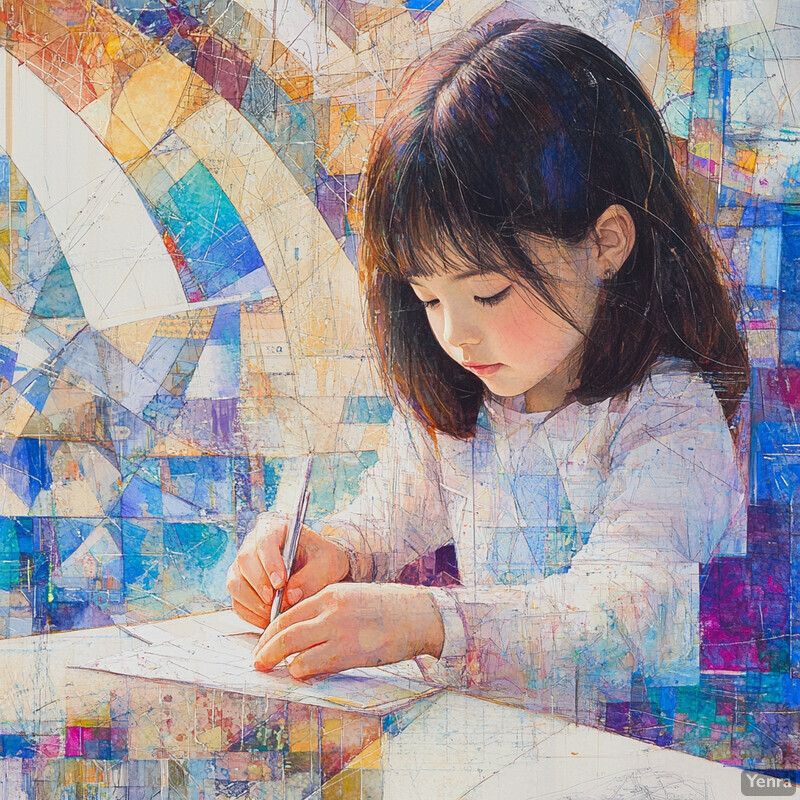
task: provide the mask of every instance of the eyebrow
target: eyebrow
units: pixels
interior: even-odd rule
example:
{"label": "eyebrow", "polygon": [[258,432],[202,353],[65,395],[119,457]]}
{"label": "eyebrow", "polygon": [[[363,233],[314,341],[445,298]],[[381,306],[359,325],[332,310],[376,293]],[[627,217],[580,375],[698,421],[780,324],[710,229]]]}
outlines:
{"label": "eyebrow", "polygon": [[[474,268],[466,271],[459,271],[453,274],[453,279],[458,281],[481,275],[491,274],[489,271],[478,268]],[[422,287],[414,279],[409,279],[408,283]]]}

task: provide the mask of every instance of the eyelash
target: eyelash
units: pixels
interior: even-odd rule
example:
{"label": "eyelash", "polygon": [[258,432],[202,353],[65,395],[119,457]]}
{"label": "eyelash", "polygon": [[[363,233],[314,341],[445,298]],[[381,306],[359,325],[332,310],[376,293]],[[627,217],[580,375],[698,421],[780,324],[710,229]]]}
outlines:
{"label": "eyelash", "polygon": [[509,286],[491,297],[485,298],[474,298],[483,305],[490,306],[496,305],[504,299],[511,290],[511,286]]}
{"label": "eyelash", "polygon": [[[511,288],[510,286],[490,297],[485,298],[477,297],[474,298],[477,302],[485,306],[494,306],[501,302],[507,295]],[[433,307],[440,301],[436,300],[432,300],[430,301],[420,301],[424,309],[428,309]]]}

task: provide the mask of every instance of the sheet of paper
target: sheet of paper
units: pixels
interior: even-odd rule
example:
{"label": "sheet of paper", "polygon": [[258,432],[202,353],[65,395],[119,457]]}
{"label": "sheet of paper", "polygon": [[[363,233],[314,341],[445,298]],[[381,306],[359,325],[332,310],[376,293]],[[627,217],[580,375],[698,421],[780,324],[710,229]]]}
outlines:
{"label": "sheet of paper", "polygon": [[155,642],[135,651],[76,666],[74,667],[154,680],[189,684],[253,696],[268,697],[318,706],[353,709],[366,714],[384,715],[439,691],[441,687],[425,682],[415,662],[411,661],[380,668],[360,668],[304,682],[293,679],[284,663],[268,673],[256,671],[252,665],[252,651],[258,637],[256,632],[244,631],[224,636],[216,632],[203,638],[174,637],[167,642],[162,635],[164,629],[154,626],[152,631],[134,631],[137,638],[146,639],[146,634],[151,633]]}
{"label": "sheet of paper", "polygon": [[207,639],[222,635],[229,635],[243,633],[251,633],[260,634],[261,629],[243,620],[231,609],[214,612],[182,616],[150,623],[135,623],[116,626],[121,630],[136,639],[150,644],[165,643],[178,638]]}

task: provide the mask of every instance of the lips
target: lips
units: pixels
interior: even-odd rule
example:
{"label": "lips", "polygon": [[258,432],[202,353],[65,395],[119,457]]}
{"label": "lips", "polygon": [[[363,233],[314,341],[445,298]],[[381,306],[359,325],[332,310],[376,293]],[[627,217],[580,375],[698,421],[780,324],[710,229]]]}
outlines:
{"label": "lips", "polygon": [[467,369],[471,371],[480,377],[490,376],[496,373],[504,364],[499,363],[486,365],[484,364],[479,364],[463,363],[461,364]]}

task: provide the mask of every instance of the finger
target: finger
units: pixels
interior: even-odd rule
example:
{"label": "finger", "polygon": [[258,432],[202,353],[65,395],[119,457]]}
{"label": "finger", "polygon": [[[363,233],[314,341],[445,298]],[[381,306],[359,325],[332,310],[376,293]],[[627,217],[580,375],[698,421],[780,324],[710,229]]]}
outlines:
{"label": "finger", "polygon": [[273,585],[265,572],[261,561],[255,552],[247,553],[240,552],[235,562],[243,579],[265,607],[270,605],[275,592]]}
{"label": "finger", "polygon": [[233,607],[238,616],[247,622],[263,629],[267,627],[269,620],[262,617],[239,603],[235,600],[233,600]]}
{"label": "finger", "polygon": [[[317,617],[326,610],[325,604],[321,603],[318,595],[299,602],[295,605],[288,607],[273,621],[266,628],[255,650],[266,644],[270,639],[291,626]],[[284,602],[287,600],[284,595]]]}
{"label": "finger", "polygon": [[256,669],[268,671],[289,655],[293,653],[300,653],[323,643],[327,641],[327,626],[319,618],[315,618],[294,624],[279,632],[268,640],[265,645],[256,652],[254,663]]}
{"label": "finger", "polygon": [[285,588],[281,608],[281,613],[283,613],[293,606],[300,602],[305,596],[303,590],[295,585],[291,576]]}
{"label": "finger", "polygon": [[262,515],[257,518],[254,533],[255,551],[265,575],[269,578],[270,586],[279,589],[284,585],[286,578],[282,550],[288,527],[288,521],[271,515]]}
{"label": "finger", "polygon": [[226,587],[232,599],[256,615],[269,621],[269,607],[256,592],[251,585],[242,575],[238,562],[234,562],[229,573],[229,577]]}
{"label": "finger", "polygon": [[347,656],[342,654],[338,646],[332,640],[303,651],[296,656],[288,668],[290,675],[297,680],[306,680],[312,677],[331,674],[356,666]]}

